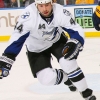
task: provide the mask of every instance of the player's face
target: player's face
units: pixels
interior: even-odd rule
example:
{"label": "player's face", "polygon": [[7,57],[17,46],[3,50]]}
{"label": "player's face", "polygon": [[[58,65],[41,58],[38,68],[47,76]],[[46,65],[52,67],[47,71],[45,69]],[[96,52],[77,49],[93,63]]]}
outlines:
{"label": "player's face", "polygon": [[52,8],[52,6],[51,1],[50,3],[42,4],[37,4],[37,7],[39,11],[41,14],[42,15],[45,17],[47,17],[51,14]]}

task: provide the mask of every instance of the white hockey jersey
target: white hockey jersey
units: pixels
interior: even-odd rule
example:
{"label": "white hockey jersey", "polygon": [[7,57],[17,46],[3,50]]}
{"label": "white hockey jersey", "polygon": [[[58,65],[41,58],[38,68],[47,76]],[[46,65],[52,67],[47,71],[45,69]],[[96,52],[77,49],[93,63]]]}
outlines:
{"label": "white hockey jersey", "polygon": [[5,53],[9,54],[13,54],[17,56],[21,49],[24,43],[26,44],[29,51],[34,52],[40,52],[52,46],[53,44],[53,43],[57,42],[60,38],[62,31],[62,29],[68,32],[70,38],[74,38],[78,40],[83,44],[84,44],[84,32],[82,28],[73,20],[72,16],[69,11],[66,10],[67,8],[55,3],[53,3],[53,18],[51,22],[49,23],[44,20],[40,15],[38,10],[35,5],[35,3],[32,3],[32,4],[25,8],[21,15],[20,15],[15,27],[15,28],[8,43],[8,45],[4,52]]}

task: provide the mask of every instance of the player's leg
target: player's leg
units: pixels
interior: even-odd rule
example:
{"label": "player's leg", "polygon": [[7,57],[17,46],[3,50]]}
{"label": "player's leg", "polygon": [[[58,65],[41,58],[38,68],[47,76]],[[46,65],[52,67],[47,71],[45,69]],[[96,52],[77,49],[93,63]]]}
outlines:
{"label": "player's leg", "polygon": [[27,50],[27,55],[31,69],[33,76],[38,79],[41,84],[48,85],[56,85],[62,83],[60,82],[65,82],[68,78],[68,77],[62,70],[58,69],[53,69],[51,65],[51,55],[49,49],[45,51],[40,53],[36,53],[28,51]]}
{"label": "player's leg", "polygon": [[62,41],[65,40],[63,38],[61,39],[56,43],[52,46],[52,51],[53,55],[57,58],[59,63],[60,63],[60,65],[65,73],[67,73],[68,77],[71,81],[77,88],[80,93],[82,94],[83,98],[87,99],[88,100],[96,100],[95,96],[92,95],[93,91],[92,90],[88,88],[86,80],[84,74],[81,69],[77,64],[76,60],[75,59],[73,60],[67,60],[63,58],[65,57],[62,57],[62,50],[64,45]]}
{"label": "player's leg", "polygon": [[63,70],[67,73],[69,78],[77,88],[79,92],[80,92],[84,99],[85,98],[87,100],[96,100],[95,96],[93,96],[92,92],[93,94],[93,90],[92,90],[88,88],[86,80],[84,74],[81,69],[77,64],[76,60],[75,59],[71,60],[67,60],[62,57],[59,61],[60,64]]}
{"label": "player's leg", "polygon": [[[63,56],[62,54],[62,50],[64,46],[65,42],[66,44],[67,38],[64,34],[62,34],[60,40],[58,42],[54,43],[52,47],[51,46],[51,51],[53,55],[57,58],[57,59],[59,63],[59,59]],[[77,89],[76,88],[70,80],[68,77],[67,81],[64,82],[64,84],[68,86],[71,92],[72,91],[76,91]]]}
{"label": "player's leg", "polygon": [[62,82],[66,81],[66,79],[68,79],[67,75],[59,69],[53,69],[48,67],[48,68],[43,69],[36,73],[37,77],[41,84],[45,85],[49,85],[47,86],[52,85],[57,85],[61,83]]}

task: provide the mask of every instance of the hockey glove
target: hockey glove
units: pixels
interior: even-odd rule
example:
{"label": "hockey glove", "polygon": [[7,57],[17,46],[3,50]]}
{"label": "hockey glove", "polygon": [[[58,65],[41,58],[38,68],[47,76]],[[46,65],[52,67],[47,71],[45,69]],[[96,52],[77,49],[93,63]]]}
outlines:
{"label": "hockey glove", "polygon": [[100,3],[99,1],[98,5],[97,5],[95,10],[92,16],[92,18],[93,24],[96,30],[99,31],[100,31]]}
{"label": "hockey glove", "polygon": [[83,47],[82,45],[78,40],[74,39],[69,39],[65,45],[62,51],[62,53],[65,59],[69,60],[76,59],[77,59],[77,57],[80,51],[82,51]]}
{"label": "hockey glove", "polygon": [[9,70],[11,69],[13,62],[14,64],[15,58],[10,55],[5,55],[4,53],[1,57],[0,55],[0,79],[4,78],[2,77],[7,77],[9,74]]}

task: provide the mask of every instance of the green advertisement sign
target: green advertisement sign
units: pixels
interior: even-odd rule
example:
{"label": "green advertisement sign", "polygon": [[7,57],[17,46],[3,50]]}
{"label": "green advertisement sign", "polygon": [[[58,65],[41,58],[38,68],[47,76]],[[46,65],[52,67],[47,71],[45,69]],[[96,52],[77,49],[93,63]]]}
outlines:
{"label": "green advertisement sign", "polygon": [[80,24],[83,28],[94,28],[92,20],[93,8],[75,8],[74,11],[75,18],[76,22]]}

